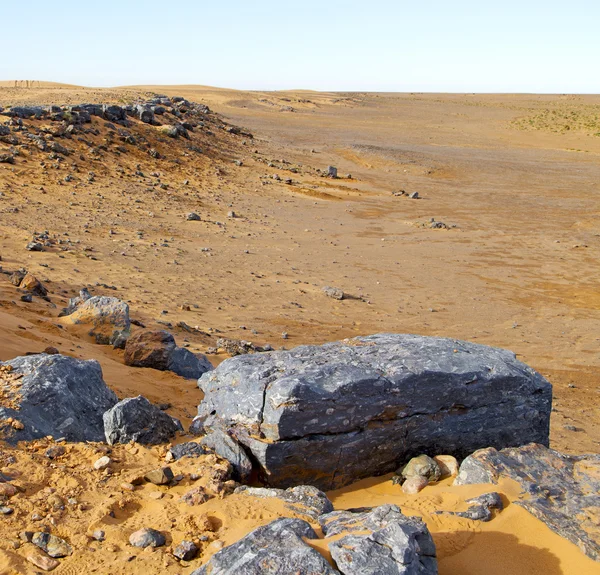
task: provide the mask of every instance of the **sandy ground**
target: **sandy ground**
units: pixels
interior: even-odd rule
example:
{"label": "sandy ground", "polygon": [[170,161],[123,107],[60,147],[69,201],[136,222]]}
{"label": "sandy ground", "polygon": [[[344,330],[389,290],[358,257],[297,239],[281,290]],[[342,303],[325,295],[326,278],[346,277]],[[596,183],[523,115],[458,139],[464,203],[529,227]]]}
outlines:
{"label": "sandy ground", "polygon": [[[124,367],[121,352],[96,345],[58,324],[58,309],[85,284],[97,294],[115,295],[129,301],[133,316],[152,328],[169,321],[180,344],[185,338],[193,351],[206,351],[219,336],[289,347],[384,331],[450,336],[511,349],[554,383],[551,446],[569,452],[598,452],[600,437],[598,326],[600,299],[598,292],[600,241],[600,96],[569,96],[277,93],[239,92],[191,86],[171,87],[150,86],[100,90],[61,86],[46,86],[31,90],[0,87],[0,106],[19,103],[121,102],[153,92],[183,96],[209,105],[228,121],[249,129],[256,138],[226,137],[206,138],[206,154],[194,159],[169,143],[156,143],[167,160],[109,152],[98,162],[73,157],[58,170],[42,170],[40,153],[30,152],[13,165],[0,164],[0,265],[10,270],[25,266],[48,285],[52,302],[20,303],[17,289],[0,276],[0,361],[52,345],[71,355],[100,360],[108,383],[121,398],[142,393],[153,401],[173,403],[171,413],[189,422],[201,397],[194,384],[165,373]],[[509,573],[593,573],[593,563],[575,570],[572,556],[584,557],[567,542],[552,539],[552,534],[517,506],[510,506],[502,516],[475,534],[465,527],[467,545],[441,557],[441,573],[490,573],[495,567],[481,561],[483,550],[497,549],[498,557],[515,559]],[[67,251],[27,252],[24,247],[36,230],[80,240]],[[377,491],[377,486],[354,492],[352,506],[341,494],[339,505],[357,507]],[[341,302],[327,298],[320,290],[325,284],[342,288],[349,296]],[[334,180],[320,176],[329,164],[337,166],[341,178]],[[392,194],[399,190],[420,193],[419,201]],[[184,215],[196,210],[204,221],[186,222]],[[455,227],[431,230],[431,218]],[[175,326],[180,321],[199,330],[190,333]],[[454,532],[464,528],[456,524],[434,532]],[[166,191],[149,185],[159,180],[169,185]],[[93,184],[84,180],[88,170],[97,174]],[[63,182],[68,172],[76,176],[72,183]],[[227,356],[208,356],[216,364]],[[381,501],[392,502],[384,488]],[[134,176],[138,165],[145,178]]]}

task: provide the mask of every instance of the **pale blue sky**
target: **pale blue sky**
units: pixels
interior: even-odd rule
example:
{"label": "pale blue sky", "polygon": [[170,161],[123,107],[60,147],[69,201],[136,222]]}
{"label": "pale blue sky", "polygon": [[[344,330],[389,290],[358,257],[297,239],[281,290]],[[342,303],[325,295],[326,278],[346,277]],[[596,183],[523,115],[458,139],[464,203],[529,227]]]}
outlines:
{"label": "pale blue sky", "polygon": [[137,84],[197,84],[246,89],[286,89],[411,91],[600,93],[600,0],[319,0],[276,1],[270,0],[185,0],[31,1],[11,2],[0,0],[0,79],[39,79],[94,86]]}

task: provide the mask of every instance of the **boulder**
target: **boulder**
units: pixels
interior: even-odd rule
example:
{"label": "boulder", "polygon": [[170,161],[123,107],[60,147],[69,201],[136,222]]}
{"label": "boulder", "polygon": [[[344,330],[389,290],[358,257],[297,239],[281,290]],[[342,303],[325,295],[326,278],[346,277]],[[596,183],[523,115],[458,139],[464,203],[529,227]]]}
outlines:
{"label": "boulder", "polygon": [[111,345],[120,338],[129,336],[130,328],[129,308],[128,304],[118,298],[103,296],[94,296],[82,301],[74,311],[65,317],[65,321],[73,324],[90,326],[89,334],[100,344]]}
{"label": "boulder", "polygon": [[153,124],[155,121],[154,112],[150,106],[138,105],[136,109],[137,115],[143,123]]}
{"label": "boulder", "polygon": [[508,351],[456,340],[413,335],[380,334],[316,346],[304,346],[288,351],[243,355],[228,359],[199,379],[199,386],[205,395],[193,428],[222,429],[248,448],[261,469],[262,476],[270,485],[281,487],[309,484],[324,490],[334,489],[366,477],[388,473],[419,453],[443,453],[462,458],[480,448],[518,446],[532,441],[548,444],[552,392],[550,384],[537,372],[517,360],[514,354]]}
{"label": "boulder", "polygon": [[161,410],[142,396],[124,399],[105,412],[103,417],[105,439],[110,444],[135,442],[152,445],[168,442],[178,431],[183,431],[183,427],[179,421]]}
{"label": "boulder", "polygon": [[141,367],[152,368],[163,371],[167,370],[189,379],[197,379],[204,373],[213,369],[212,365],[205,356],[195,354],[184,348],[177,347],[174,337],[166,331],[138,331],[126,341],[124,358],[125,364],[134,367]]}
{"label": "boulder", "polygon": [[474,453],[462,462],[455,484],[462,485],[477,483],[488,483],[495,484],[502,478],[509,478],[521,485],[525,497],[513,502],[523,507],[557,533],[575,544],[592,559],[600,562],[600,535],[598,510],[600,506],[600,455],[565,455],[539,444],[532,444],[517,448],[509,448],[499,451],[493,448],[482,449]]}
{"label": "boulder", "polygon": [[304,542],[303,538],[316,539],[317,535],[308,523],[300,519],[280,518],[267,525],[258,528],[237,542],[219,551],[202,567],[193,571],[191,575],[281,575],[285,574],[304,575],[332,575],[340,572],[333,569],[321,554]]}
{"label": "boulder", "polygon": [[332,512],[334,508],[326,494],[314,487],[310,486],[300,486],[289,488],[285,490],[274,488],[259,488],[255,487],[241,486],[236,489],[234,493],[261,498],[278,498],[285,502],[287,508],[296,514],[301,515],[309,521],[316,521],[322,515]]}
{"label": "boulder", "polygon": [[103,413],[117,403],[117,397],[107,386],[103,379],[100,364],[94,360],[85,361],[61,355],[36,354],[31,356],[19,357],[4,363],[0,362],[0,394],[3,399],[0,408],[0,420],[16,419],[25,427],[17,431],[9,427],[2,429],[2,437],[12,443],[23,440],[31,440],[49,436],[64,438],[69,441],[104,441]]}
{"label": "boulder", "polygon": [[343,291],[339,288],[329,286],[325,286],[321,289],[327,296],[333,299],[342,300],[343,300],[345,295]]}
{"label": "boulder", "polygon": [[335,511],[319,518],[319,522],[326,537],[344,535],[327,544],[338,571],[345,575],[438,575],[435,544],[424,522],[420,518],[404,516],[396,505],[384,505],[377,508],[357,511]]}
{"label": "boulder", "polygon": [[226,433],[218,429],[212,431],[201,439],[200,444],[214,451],[217,455],[231,463],[234,472],[233,479],[243,482],[248,481],[252,472],[252,464],[248,456],[242,447]]}

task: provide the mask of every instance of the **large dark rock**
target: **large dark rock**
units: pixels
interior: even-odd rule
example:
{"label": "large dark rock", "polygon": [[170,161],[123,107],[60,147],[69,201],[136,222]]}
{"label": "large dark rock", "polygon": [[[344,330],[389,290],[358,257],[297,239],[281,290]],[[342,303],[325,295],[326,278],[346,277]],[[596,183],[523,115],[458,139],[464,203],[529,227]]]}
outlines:
{"label": "large dark rock", "polygon": [[103,416],[106,441],[110,444],[136,442],[143,444],[158,444],[167,442],[179,431],[184,431],[181,423],[175,418],[162,411],[142,396],[124,399],[107,411]]}
{"label": "large dark rock", "polygon": [[331,567],[321,554],[304,542],[303,538],[316,539],[317,535],[308,523],[300,519],[282,518],[255,530],[239,541],[218,552],[202,567],[194,571],[190,575],[333,575],[339,572]]}
{"label": "large dark rock", "polygon": [[197,379],[204,373],[213,369],[212,365],[204,355],[197,355],[184,348],[177,347],[174,337],[166,331],[139,331],[129,338],[125,346],[124,360],[127,365],[134,367],[144,367],[171,371],[183,377],[190,379]]}
{"label": "large dark rock", "polygon": [[502,478],[508,478],[518,482],[522,486],[524,497],[514,502],[523,507],[557,533],[575,544],[587,555],[593,559],[600,561],[600,455],[565,455],[537,443],[518,448],[510,448],[499,451],[493,448],[479,450],[465,459],[461,465],[455,484],[460,485],[479,483],[496,483]]}
{"label": "large dark rock", "polygon": [[213,371],[202,376],[198,383],[205,395],[193,428],[222,428],[251,450],[268,484],[284,487],[308,483],[324,490],[340,487],[362,478],[391,472],[414,455],[443,453],[464,457],[479,448],[517,446],[533,441],[548,444],[551,386],[540,374],[517,360],[510,351],[455,340],[408,335],[379,334],[317,346],[303,346],[293,350],[240,356],[226,360]]}
{"label": "large dark rock", "polygon": [[396,505],[384,505],[377,508],[353,511],[335,511],[319,518],[323,532],[327,538],[345,534],[340,538],[336,538],[327,545],[338,570],[345,575],[438,575],[435,544],[424,522],[420,518],[404,516]]}
{"label": "large dark rock", "polygon": [[0,394],[2,401],[0,408],[0,422],[12,417],[24,425],[23,430],[16,430],[9,426],[2,429],[2,437],[11,443],[51,436],[55,438],[65,438],[69,441],[104,441],[103,413],[117,403],[117,397],[107,386],[103,380],[100,364],[94,360],[85,361],[61,355],[36,354],[31,356],[21,357],[0,364]]}

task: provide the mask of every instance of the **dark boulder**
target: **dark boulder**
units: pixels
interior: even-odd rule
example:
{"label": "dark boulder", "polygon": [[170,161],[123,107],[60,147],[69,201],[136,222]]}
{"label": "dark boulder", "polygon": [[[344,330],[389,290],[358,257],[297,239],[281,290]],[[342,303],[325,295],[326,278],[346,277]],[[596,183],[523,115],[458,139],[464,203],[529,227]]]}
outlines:
{"label": "dark boulder", "polygon": [[224,361],[213,371],[203,375],[198,384],[205,394],[193,427],[224,430],[249,449],[269,484],[280,487],[307,484],[326,490],[343,486],[361,478],[388,473],[420,453],[442,453],[463,457],[482,447],[518,446],[532,441],[548,444],[552,386],[539,374],[518,360],[508,351],[456,340],[409,335],[379,334],[317,346],[304,346],[288,351],[238,356]]}
{"label": "dark boulder", "polygon": [[184,431],[181,423],[175,418],[162,411],[142,396],[124,399],[105,412],[103,418],[106,441],[110,444],[136,442],[143,444],[158,444],[167,442],[179,431]]}
{"label": "dark boulder", "polygon": [[0,388],[3,401],[0,407],[0,420],[11,418],[18,420],[25,428],[17,431],[10,427],[2,428],[2,437],[11,443],[51,436],[72,441],[104,441],[103,413],[117,403],[117,398],[103,380],[100,364],[94,360],[85,361],[61,355],[36,354],[31,356],[19,357],[4,363],[0,362]]}
{"label": "dark boulder", "polygon": [[143,367],[166,371],[171,371],[183,377],[190,379],[197,379],[206,372],[213,369],[212,365],[205,356],[195,354],[184,348],[177,347],[174,337],[166,331],[138,331],[126,341],[124,358],[125,364],[134,367]]}
{"label": "dark boulder", "polygon": [[600,560],[600,541],[598,525],[598,510],[600,506],[600,455],[565,455],[537,443],[518,448],[509,448],[498,451],[493,448],[481,449],[465,459],[461,465],[455,484],[462,485],[477,483],[488,483],[495,484],[502,478],[508,478],[519,483],[523,491],[523,498],[513,502],[524,508],[558,534],[572,542],[592,559]]}

